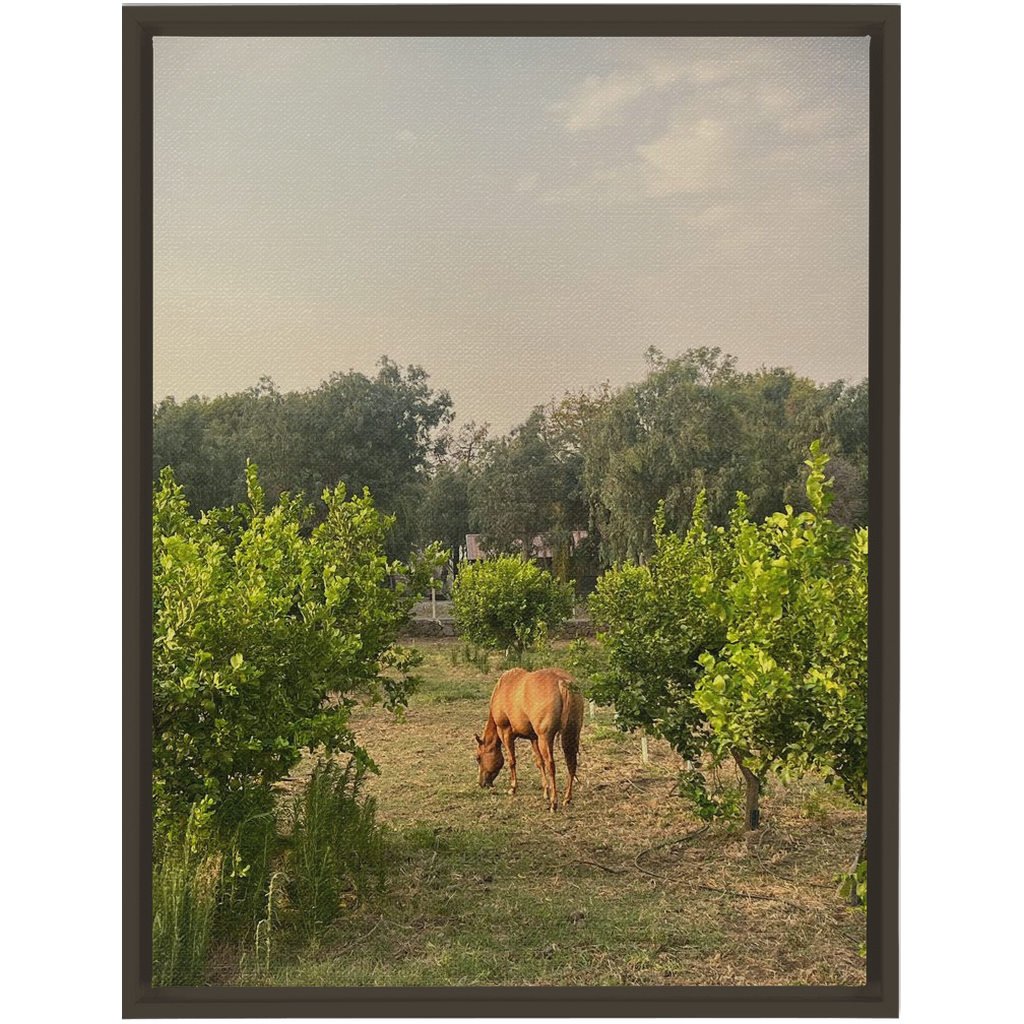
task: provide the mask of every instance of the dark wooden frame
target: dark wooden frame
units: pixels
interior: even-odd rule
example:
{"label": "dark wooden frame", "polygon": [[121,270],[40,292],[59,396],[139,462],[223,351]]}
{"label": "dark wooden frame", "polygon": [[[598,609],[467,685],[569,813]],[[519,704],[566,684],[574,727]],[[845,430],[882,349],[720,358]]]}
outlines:
{"label": "dark wooden frame", "polygon": [[[123,8],[123,248],[123,515],[124,773],[123,1016],[127,1018],[430,1017],[521,1016],[898,1017],[899,403],[900,165],[900,8],[896,5],[341,6],[129,6]],[[746,988],[374,989],[152,989],[148,981],[151,946],[150,737],[150,536],[152,440],[152,36],[159,35],[620,35],[731,36],[870,35],[870,213],[869,326],[872,565],[870,649],[869,859],[872,867],[866,987]]]}

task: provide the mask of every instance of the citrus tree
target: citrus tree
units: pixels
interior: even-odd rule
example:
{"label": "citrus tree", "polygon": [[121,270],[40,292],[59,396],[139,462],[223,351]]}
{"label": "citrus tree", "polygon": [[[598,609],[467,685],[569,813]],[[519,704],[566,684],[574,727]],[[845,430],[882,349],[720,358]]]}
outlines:
{"label": "citrus tree", "polygon": [[790,506],[757,525],[746,520],[738,523],[731,540],[734,556],[732,574],[714,600],[721,607],[729,641],[719,649],[701,654],[702,672],[693,698],[712,728],[715,747],[744,750],[743,765],[761,779],[770,771],[786,773],[814,768],[861,804],[867,799],[867,657],[868,529],[851,530],[833,523],[827,515],[833,494],[823,471],[828,458],[813,444],[806,489],[810,509],[798,513]]}
{"label": "citrus tree", "polygon": [[619,563],[600,577],[588,605],[598,629],[598,639],[608,654],[608,669],[593,675],[590,698],[615,708],[620,727],[629,730],[640,728],[667,741],[688,760],[695,760],[708,746],[704,714],[692,698],[701,669],[698,659],[705,651],[718,649],[726,640],[724,624],[694,586],[694,580],[721,576],[725,549],[707,527],[705,494],[699,494],[688,531],[682,536],[665,530],[664,507],[660,507],[654,521],[654,553],[644,564]]}
{"label": "citrus tree", "polygon": [[452,595],[454,616],[461,635],[473,644],[520,655],[546,635],[548,627],[569,617],[573,608],[574,591],[571,584],[563,584],[533,563],[513,555],[473,563],[463,568],[454,583]]}
{"label": "citrus tree", "polygon": [[[601,629],[597,636],[608,651],[610,667],[592,686],[591,695],[614,705],[622,728],[642,728],[665,739],[688,760],[709,752],[717,763],[730,755],[738,764],[746,782],[745,819],[749,828],[757,827],[759,793],[768,774],[817,769],[861,803],[866,799],[867,597],[868,530],[851,531],[827,519],[832,489],[823,472],[828,459],[816,441],[811,447],[806,485],[808,509],[798,513],[790,506],[757,525],[748,518],[745,497],[740,493],[728,527],[707,528],[703,497],[698,498],[689,529],[683,537],[665,530],[661,512],[655,520],[654,555],[643,565],[618,565],[602,576],[590,607]],[[715,811],[699,771],[687,777],[700,810]]]}
{"label": "citrus tree", "polygon": [[415,655],[396,645],[397,629],[405,619],[418,582],[396,589],[392,583],[400,567],[387,561],[383,545],[391,520],[377,512],[369,495],[347,498],[343,484],[323,494],[327,515],[313,531],[308,530],[308,508],[286,494],[268,511],[255,467],[247,467],[248,503],[194,515],[170,469],[164,470],[153,498],[153,774],[156,825],[168,828],[194,813],[231,825],[254,803],[268,805],[271,785],[295,767],[305,747],[347,752],[368,761],[349,728],[350,709],[361,700],[380,701],[393,709],[405,703],[414,683]]}

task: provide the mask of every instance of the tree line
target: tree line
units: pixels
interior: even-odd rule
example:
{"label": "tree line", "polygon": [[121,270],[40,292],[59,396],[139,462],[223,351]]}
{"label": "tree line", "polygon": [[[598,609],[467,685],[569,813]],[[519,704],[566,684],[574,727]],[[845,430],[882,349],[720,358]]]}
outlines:
{"label": "tree line", "polygon": [[572,391],[530,411],[525,420],[505,434],[495,435],[487,424],[467,423],[456,429],[454,404],[448,391],[434,387],[422,366],[401,367],[383,356],[374,375],[337,372],[313,390],[283,393],[267,377],[246,391],[212,398],[165,399],[154,407],[154,482],[169,465],[194,510],[224,507],[246,500],[246,462],[256,463],[269,502],[285,494],[305,494],[325,514],[320,495],[344,482],[350,495],[369,489],[377,508],[396,520],[387,542],[389,556],[402,559],[436,541],[450,552],[449,576],[457,573],[467,534],[479,534],[489,553],[531,553],[538,538],[556,575],[589,590],[602,570],[619,561],[642,561],[655,553],[654,515],[660,506],[667,530],[685,530],[698,494],[703,493],[707,522],[725,526],[738,490],[746,495],[748,513],[755,522],[788,504],[806,509],[804,457],[815,438],[829,454],[834,486],[833,521],[850,528],[866,525],[868,509],[868,382],[819,384],[779,367],[739,372],[735,359],[716,348],[696,348],[672,358],[650,348],[643,380],[615,389],[605,385]]}

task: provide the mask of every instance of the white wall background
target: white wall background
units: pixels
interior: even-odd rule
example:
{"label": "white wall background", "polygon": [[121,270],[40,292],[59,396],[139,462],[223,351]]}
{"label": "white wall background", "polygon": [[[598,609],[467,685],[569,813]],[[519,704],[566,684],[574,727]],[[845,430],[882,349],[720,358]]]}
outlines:
{"label": "white wall background", "polygon": [[[1016,729],[1020,716],[1020,525],[1018,452],[1021,446],[1019,81],[1021,18],[1009,5],[980,5],[972,17],[953,16],[951,3],[911,1],[903,5],[903,525],[902,812],[902,1020],[916,1024],[949,1019],[1003,1020],[1012,1016],[1019,944]],[[118,11],[105,2],[66,3],[66,17],[44,19],[28,4],[7,12],[5,151],[6,324],[2,527],[3,717],[8,770],[3,851],[6,1005],[13,1020],[28,989],[50,989],[56,1019],[116,1020],[120,1012],[120,422],[119,253],[120,53]],[[42,52],[55,52],[67,70],[62,82],[41,81],[37,70]],[[77,16],[85,8],[110,17],[106,28],[81,29]],[[63,280],[58,302],[40,273],[43,269]],[[37,800],[45,791],[59,797],[43,811]]]}

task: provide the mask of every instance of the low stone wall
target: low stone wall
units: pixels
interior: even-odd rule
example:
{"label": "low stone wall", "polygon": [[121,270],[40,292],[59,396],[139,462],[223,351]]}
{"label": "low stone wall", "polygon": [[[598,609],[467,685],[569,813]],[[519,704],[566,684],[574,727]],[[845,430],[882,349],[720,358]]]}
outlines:
{"label": "low stone wall", "polygon": [[400,636],[408,638],[440,638],[457,636],[454,620],[450,618],[440,618],[436,620],[428,619],[413,618],[408,620],[400,630]]}
{"label": "low stone wall", "polygon": [[[458,636],[454,619],[449,617],[440,617],[433,619],[416,617],[409,619],[399,632],[403,638],[453,638]],[[571,619],[551,628],[549,635],[552,639],[563,640],[594,636],[595,632],[593,622],[585,619]]]}

